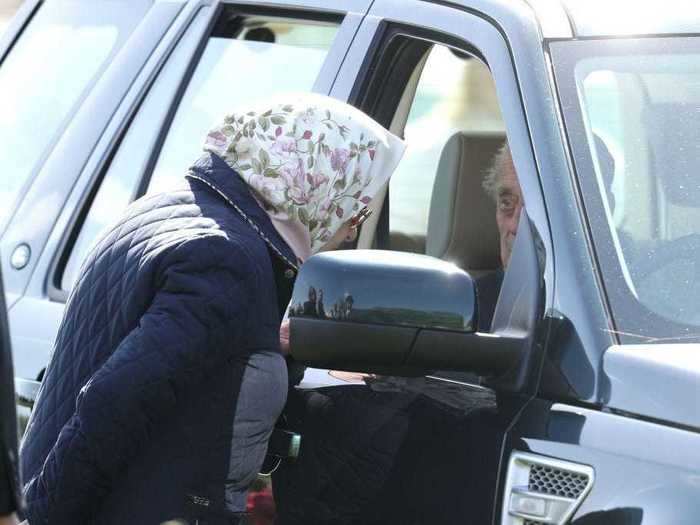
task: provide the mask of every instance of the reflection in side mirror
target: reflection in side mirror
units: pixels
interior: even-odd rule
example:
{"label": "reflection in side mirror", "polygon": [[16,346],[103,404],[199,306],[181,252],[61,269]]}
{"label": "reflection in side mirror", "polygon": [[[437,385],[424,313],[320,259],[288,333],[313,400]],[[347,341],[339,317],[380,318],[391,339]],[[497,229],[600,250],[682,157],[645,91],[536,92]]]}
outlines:
{"label": "reflection in side mirror", "polygon": [[475,287],[470,275],[451,264],[428,256],[379,250],[352,250],[322,253],[309,259],[303,266],[296,283],[291,303],[290,317],[326,319],[353,323],[451,330],[461,332],[473,332],[475,324]]}
{"label": "reflection in side mirror", "polygon": [[15,385],[17,422],[18,440],[22,440],[29,418],[37,397],[41,383],[37,381],[15,377],[14,381]]}
{"label": "reflection in side mirror", "polygon": [[17,399],[17,403],[19,406],[27,408],[31,410],[33,408],[41,383],[37,381],[19,378],[15,377],[15,388]]}
{"label": "reflection in side mirror", "polygon": [[303,265],[296,282],[290,308],[290,349],[295,359],[311,367],[401,375],[421,374],[432,370],[455,370],[472,371],[486,375],[503,371],[514,363],[519,353],[519,340],[476,333],[476,292],[474,282],[468,274],[452,264],[425,255],[375,250],[350,250],[324,253],[312,257]]}

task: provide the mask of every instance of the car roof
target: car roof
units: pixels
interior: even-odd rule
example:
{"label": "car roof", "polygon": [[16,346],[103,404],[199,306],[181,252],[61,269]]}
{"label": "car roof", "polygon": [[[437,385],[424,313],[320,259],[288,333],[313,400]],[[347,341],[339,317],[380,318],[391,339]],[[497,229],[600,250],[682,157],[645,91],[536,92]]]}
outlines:
{"label": "car roof", "polygon": [[700,34],[700,3],[686,0],[664,0],[663,2],[647,0],[561,0],[570,18],[575,35],[581,37],[644,35]]}
{"label": "car roof", "polygon": [[453,3],[478,11],[494,14],[497,21],[506,22],[498,19],[507,17],[523,18],[523,7],[534,13],[544,39],[561,39],[574,38],[696,34],[700,36],[700,3],[688,0],[666,0],[662,1],[642,0],[453,0]]}

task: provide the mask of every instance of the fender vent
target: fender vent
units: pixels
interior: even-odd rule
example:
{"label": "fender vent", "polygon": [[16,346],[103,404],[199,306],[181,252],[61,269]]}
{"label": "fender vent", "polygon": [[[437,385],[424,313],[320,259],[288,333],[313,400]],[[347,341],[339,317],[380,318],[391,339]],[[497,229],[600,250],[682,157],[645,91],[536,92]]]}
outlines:
{"label": "fender vent", "polygon": [[553,524],[562,525],[567,524],[592,487],[594,475],[593,469],[588,466],[520,452],[514,452],[510,459],[505,489],[501,525],[546,525]]}
{"label": "fender vent", "polygon": [[578,498],[585,489],[589,481],[589,477],[586,475],[543,465],[532,465],[530,470],[528,487],[530,491],[559,496],[574,499]]}

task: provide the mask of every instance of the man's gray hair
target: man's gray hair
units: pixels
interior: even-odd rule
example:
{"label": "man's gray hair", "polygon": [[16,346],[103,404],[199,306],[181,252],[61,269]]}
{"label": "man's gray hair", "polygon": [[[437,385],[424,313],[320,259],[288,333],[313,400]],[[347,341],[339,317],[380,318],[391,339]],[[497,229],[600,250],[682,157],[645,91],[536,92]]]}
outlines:
{"label": "man's gray hair", "polygon": [[504,172],[507,163],[510,159],[510,150],[507,140],[503,144],[498,150],[494,157],[490,166],[486,172],[482,184],[484,191],[495,201],[497,201],[501,183],[501,178]]}

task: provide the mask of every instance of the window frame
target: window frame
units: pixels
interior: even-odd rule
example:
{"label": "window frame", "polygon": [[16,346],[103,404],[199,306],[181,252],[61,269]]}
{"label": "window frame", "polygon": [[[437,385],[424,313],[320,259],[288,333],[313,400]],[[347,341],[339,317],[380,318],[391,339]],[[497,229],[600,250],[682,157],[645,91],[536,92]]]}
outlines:
{"label": "window frame", "polygon": [[[265,5],[250,5],[237,3],[219,4],[210,14],[204,30],[199,36],[199,41],[187,64],[166,110],[165,118],[158,124],[155,141],[142,172],[138,177],[130,203],[146,193],[156,164],[180,104],[209,40],[224,10],[230,9],[240,16],[263,16],[296,20],[305,20],[338,23],[338,31],[315,81],[313,91],[328,66],[336,73],[341,63],[333,64],[332,51],[344,42],[337,37],[345,23],[360,25],[359,14],[342,11],[314,11],[304,6],[284,7],[272,7]],[[178,46],[192,26],[199,10],[206,7],[200,5],[146,82],[140,89],[138,99],[124,121],[111,139],[108,151],[99,162],[87,187],[80,196],[79,201],[63,230],[48,271],[46,281],[46,291],[49,301],[67,303],[71,290],[62,288],[62,282],[65,269],[95,198],[117,152],[150,91]]]}
{"label": "window frame", "polygon": [[[402,25],[410,36],[426,32],[439,36],[437,43],[457,48],[475,55],[487,64],[492,73],[507,136],[511,138],[511,150],[524,194],[528,195],[528,215],[540,238],[548,255],[553,254],[553,242],[544,192],[546,185],[540,176],[538,164],[542,159],[549,166],[551,146],[544,151],[535,138],[552,133],[551,121],[544,122],[539,114],[530,114],[526,108],[540,105],[542,90],[549,88],[546,83],[531,84],[530,73],[519,75],[520,61],[531,56],[542,60],[542,42],[539,35],[523,17],[532,15],[530,11],[513,11],[494,5],[492,14],[481,8],[467,7],[467,1],[448,3],[439,0],[375,0],[347,54],[330,95],[366,110],[359,98],[371,75],[376,74],[376,56],[381,50],[385,34],[391,25]],[[548,256],[545,261],[546,305],[552,308],[554,300],[554,258]],[[526,46],[530,38],[537,38],[538,46]],[[545,103],[554,102],[551,93],[546,93]],[[547,106],[549,113],[555,114],[555,106]],[[512,47],[513,43],[525,45],[522,49]],[[556,138],[561,140],[558,126],[554,126],[557,132]],[[534,76],[542,74],[537,68]]]}
{"label": "window frame", "polygon": [[[350,95],[349,102],[375,118],[378,122],[388,129],[391,125],[404,92],[403,90],[392,90],[391,86],[406,85],[420,62],[432,49],[434,45],[440,45],[458,53],[467,54],[474,60],[478,60],[490,70],[490,66],[480,51],[466,40],[429,28],[413,26],[400,22],[383,21],[375,36],[372,48],[377,50],[368,59],[362,70],[363,78],[354,85]],[[388,184],[374,231],[372,246],[378,249],[390,249],[390,201],[391,185]],[[404,121],[401,131],[402,137],[407,123]],[[353,246],[359,242],[359,235]]]}
{"label": "window frame", "polygon": [[[405,86],[421,62],[437,44],[458,53],[469,54],[472,60],[478,60],[491,71],[490,66],[480,51],[466,40],[430,28],[415,26],[401,22],[382,21],[376,33],[371,48],[375,51],[367,56],[359,77],[351,92],[349,102],[375,118],[378,122],[389,130],[405,90],[392,89],[392,86]],[[391,184],[388,183],[373,234],[372,249],[390,250],[390,202]],[[456,382],[462,384],[476,386],[480,385],[480,379],[476,374],[465,372],[436,371],[434,374],[425,376],[431,379]],[[401,135],[403,137],[407,120],[402,124]],[[356,248],[360,240],[359,234],[352,247]],[[411,106],[415,100],[415,92]]]}
{"label": "window frame", "polygon": [[[543,285],[542,313],[538,311],[529,351],[524,353],[519,367],[497,383],[489,382],[489,386],[512,392],[536,392],[539,386],[540,368],[547,345],[549,318],[546,313],[553,308],[553,244],[542,182],[536,161],[534,140],[526,110],[526,105],[510,38],[494,19],[481,12],[457,5],[409,0],[376,0],[347,57],[332,93],[337,98],[346,99],[386,126],[391,124],[386,114],[393,115],[395,108],[378,115],[365,95],[371,82],[382,82],[378,61],[386,49],[386,37],[392,27],[399,26],[410,38],[425,36],[434,42],[471,54],[485,63],[491,72],[513,159],[528,206],[522,217],[528,219],[541,252],[540,267]],[[382,206],[378,221],[386,221],[385,229],[388,234],[388,207]]]}

